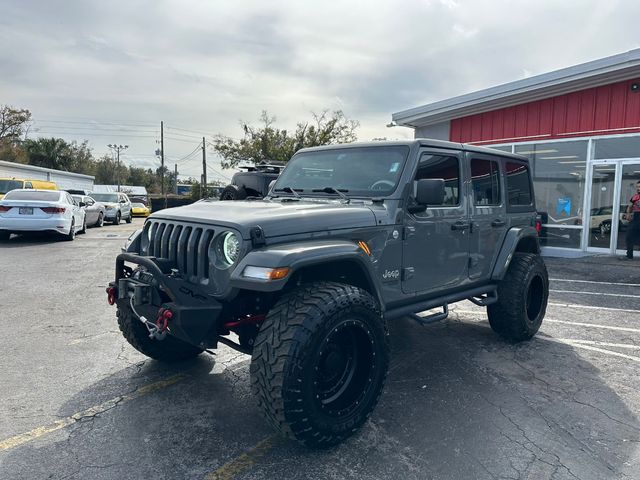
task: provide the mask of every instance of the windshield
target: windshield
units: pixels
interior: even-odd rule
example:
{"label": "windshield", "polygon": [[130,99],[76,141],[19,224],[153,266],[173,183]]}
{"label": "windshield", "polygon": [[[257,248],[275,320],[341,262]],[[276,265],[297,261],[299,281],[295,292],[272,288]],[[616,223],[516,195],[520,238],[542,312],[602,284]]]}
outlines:
{"label": "windshield", "polygon": [[131,203],[132,207],[137,208],[146,208],[146,206],[144,204],[140,203]]}
{"label": "windshield", "polygon": [[278,196],[283,188],[294,189],[302,195],[319,195],[312,191],[329,187],[346,192],[351,196],[377,197],[391,194],[395,189],[405,163],[409,150],[408,146],[390,146],[386,147],[358,147],[299,153],[292,158],[278,179],[274,187],[275,192]]}
{"label": "windshield", "polygon": [[15,189],[19,189],[23,188],[23,183],[22,181],[10,180],[0,180],[0,194],[4,194],[10,191]]}
{"label": "windshield", "polygon": [[103,202],[114,203],[118,203],[118,195],[113,193],[94,193],[91,195],[96,201]]}
{"label": "windshield", "polygon": [[59,201],[60,196],[60,192],[56,191],[45,191],[23,190],[14,190],[9,192],[8,192],[4,199],[7,200],[24,200],[47,201],[55,202]]}

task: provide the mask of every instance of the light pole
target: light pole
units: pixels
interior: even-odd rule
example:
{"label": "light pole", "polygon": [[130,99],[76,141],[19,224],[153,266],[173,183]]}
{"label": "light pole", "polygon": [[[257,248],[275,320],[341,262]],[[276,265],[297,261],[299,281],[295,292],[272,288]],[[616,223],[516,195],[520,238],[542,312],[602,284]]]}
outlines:
{"label": "light pole", "polygon": [[120,192],[120,153],[122,150],[126,150],[128,147],[128,145],[124,145],[108,144],[108,146],[111,150],[116,152],[117,156],[117,191]]}

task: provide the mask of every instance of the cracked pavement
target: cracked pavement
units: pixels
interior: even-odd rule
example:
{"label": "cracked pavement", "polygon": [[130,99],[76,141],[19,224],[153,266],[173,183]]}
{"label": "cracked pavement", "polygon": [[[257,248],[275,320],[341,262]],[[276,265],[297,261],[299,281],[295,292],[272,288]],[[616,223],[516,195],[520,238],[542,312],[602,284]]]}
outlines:
{"label": "cracked pavement", "polygon": [[[640,263],[621,265],[605,256],[585,259],[546,259],[552,281],[551,304],[540,334],[530,342],[515,345],[504,343],[491,332],[483,310],[467,302],[453,306],[448,321],[424,327],[406,318],[391,323],[392,363],[382,400],[361,432],[337,448],[313,452],[272,434],[251,396],[248,373],[249,358],[225,347],[180,365],[166,366],[142,356],[127,344],[118,331],[113,307],[107,306],[104,289],[113,274],[114,258],[128,234],[142,223],[138,219],[134,224],[91,229],[71,244],[43,238],[17,239],[0,245],[0,325],[3,335],[0,363],[0,441],[58,422],[69,424],[0,452],[0,479],[203,479],[267,439],[272,438],[255,458],[232,471],[238,479],[288,478],[383,479],[640,479],[640,286],[613,285],[606,282],[640,284]],[[159,383],[183,374],[173,383]]]}

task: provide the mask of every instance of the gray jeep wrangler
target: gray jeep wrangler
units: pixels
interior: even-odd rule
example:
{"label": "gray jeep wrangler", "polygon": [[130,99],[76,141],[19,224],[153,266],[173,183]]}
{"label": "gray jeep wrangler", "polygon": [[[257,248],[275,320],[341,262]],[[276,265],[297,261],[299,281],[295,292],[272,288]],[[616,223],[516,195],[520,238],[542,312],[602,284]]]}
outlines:
{"label": "gray jeep wrangler", "polygon": [[485,307],[492,330],[510,342],[528,340],[540,329],[548,299],[548,275],[539,250],[532,179],[526,158],[485,148],[432,140],[337,145],[301,150],[291,159],[265,199],[235,202],[200,202],[187,206],[163,210],[148,217],[143,229],[130,237],[124,252],[117,257],[115,281],[107,288],[109,303],[116,304],[120,330],[132,346],[149,357],[163,361],[179,361],[194,357],[221,343],[251,356],[251,386],[269,422],[279,431],[309,446],[334,445],[354,433],[367,419],[381,395],[389,364],[388,321],[408,316],[424,325],[447,318],[448,305],[465,299]]}

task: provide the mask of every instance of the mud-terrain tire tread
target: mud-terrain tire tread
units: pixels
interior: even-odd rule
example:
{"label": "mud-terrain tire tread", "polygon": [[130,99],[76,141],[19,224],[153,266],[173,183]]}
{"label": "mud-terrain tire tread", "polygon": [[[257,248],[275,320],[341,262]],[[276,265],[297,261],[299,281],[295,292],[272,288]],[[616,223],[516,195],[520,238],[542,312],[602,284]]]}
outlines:
{"label": "mud-terrain tire tread", "polygon": [[197,356],[203,352],[203,350],[180,340],[168,334],[163,340],[157,340],[149,338],[149,334],[147,329],[133,314],[129,306],[120,306],[117,311],[118,323],[120,329],[127,342],[141,353],[151,358],[168,363],[183,361]]}
{"label": "mud-terrain tire tread", "polygon": [[[283,296],[269,312],[255,340],[250,369],[251,387],[268,422],[281,433],[309,447],[328,447],[339,443],[354,433],[368,418],[378,402],[382,393],[387,374],[389,359],[389,348],[388,331],[377,302],[369,293],[354,286],[336,283],[323,282],[305,285]],[[321,333],[322,324],[355,307],[358,313],[368,310],[374,319],[372,329],[377,331],[376,340],[380,342],[381,350],[375,350],[379,360],[377,380],[380,384],[376,391],[372,391],[368,409],[352,421],[348,428],[338,432],[321,432],[310,424],[310,412],[303,412],[302,390],[296,386],[302,383],[302,362],[299,353],[311,343],[310,339],[314,334]]]}
{"label": "mud-terrain tire tread", "polygon": [[[498,301],[488,306],[487,311],[490,325],[494,332],[512,343],[531,339],[539,329],[545,314],[548,298],[548,287],[549,283],[547,269],[541,257],[536,254],[519,252],[514,254],[506,274],[498,286]],[[544,297],[540,313],[533,322],[527,322],[526,305],[526,296],[531,277],[540,274],[543,280]]]}

